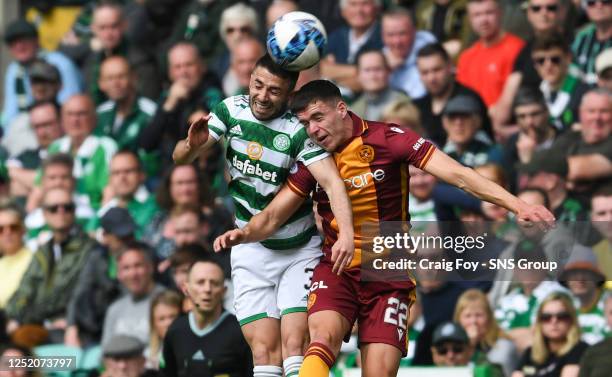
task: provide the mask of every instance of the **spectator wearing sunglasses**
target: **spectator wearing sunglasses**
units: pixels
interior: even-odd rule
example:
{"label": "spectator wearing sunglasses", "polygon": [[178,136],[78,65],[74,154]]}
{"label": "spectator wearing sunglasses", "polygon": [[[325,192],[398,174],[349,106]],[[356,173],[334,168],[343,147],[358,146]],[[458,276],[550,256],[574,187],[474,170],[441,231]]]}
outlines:
{"label": "spectator wearing sunglasses", "polygon": [[503,372],[498,365],[489,363],[486,358],[480,357],[475,354],[475,348],[470,343],[469,337],[466,332],[459,324],[452,322],[446,322],[439,325],[434,332],[433,337],[431,350],[435,366],[448,367],[455,367],[472,365],[480,371],[476,374],[491,377],[503,376]]}
{"label": "spectator wearing sunglasses", "polygon": [[544,96],[549,111],[551,123],[559,131],[563,131],[571,127],[578,119],[578,110],[582,96],[589,90],[588,86],[569,73],[572,55],[564,38],[559,34],[551,34],[537,37],[533,44],[531,56],[538,74],[542,81],[539,87]]}
{"label": "spectator wearing sunglasses", "polygon": [[562,293],[553,293],[544,300],[538,310],[537,317],[533,332],[533,345],[525,351],[517,369],[511,377],[526,377],[530,376],[547,377],[576,377],[579,373],[579,362],[584,351],[588,348],[588,344],[580,340],[580,332],[575,308],[570,297]]}
{"label": "spectator wearing sunglasses", "polygon": [[595,65],[597,76],[597,86],[608,90],[612,91],[612,49],[608,49],[603,52],[599,54],[596,60]]}
{"label": "spectator wearing sunglasses", "polygon": [[37,251],[23,277],[18,289],[9,302],[6,308],[6,312],[9,319],[9,329],[15,329],[22,325],[32,324],[44,326],[49,333],[50,342],[63,342],[63,333],[67,325],[66,316],[66,309],[72,293],[76,286],[79,274],[90,252],[98,246],[96,242],[85,234],[76,223],[75,208],[72,191],[64,188],[56,188],[45,192],[42,203],[45,219],[52,233],[52,238]]}
{"label": "spectator wearing sunglasses", "polygon": [[95,213],[90,204],[89,197],[84,194],[79,194],[76,190],[76,181],[72,174],[74,167],[74,161],[68,154],[58,153],[48,157],[43,163],[39,190],[35,190],[31,192],[26,207],[28,214],[25,219],[25,224],[27,231],[28,246],[33,250],[36,250],[45,243],[53,236],[47,224],[41,197],[37,197],[36,193],[43,193],[56,188],[61,188],[73,192],[72,201],[75,206],[75,215],[77,224],[84,226],[90,222],[95,215]]}
{"label": "spectator wearing sunglasses", "polygon": [[592,22],[588,25],[577,34],[571,47],[573,58],[573,63],[578,72],[579,76],[588,84],[596,84],[597,80],[597,76],[595,70],[595,61],[598,54],[612,46],[612,0],[582,0],[582,6],[586,9],[587,17]]}
{"label": "spectator wearing sunglasses", "polygon": [[0,286],[0,309],[5,307],[7,302],[17,289],[20,281],[28,266],[32,257],[32,252],[24,245],[23,238],[25,231],[25,227],[23,223],[24,218],[24,214],[16,204],[9,202],[0,203],[0,276],[2,276],[3,282]]}

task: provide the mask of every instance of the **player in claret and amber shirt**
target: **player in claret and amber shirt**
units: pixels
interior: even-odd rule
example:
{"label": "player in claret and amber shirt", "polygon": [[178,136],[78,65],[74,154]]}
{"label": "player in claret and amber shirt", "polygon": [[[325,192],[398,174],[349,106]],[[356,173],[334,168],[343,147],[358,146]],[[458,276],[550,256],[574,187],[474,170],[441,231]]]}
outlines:
{"label": "player in claret and amber shirt", "polygon": [[355,233],[355,256],[342,273],[338,274],[340,260],[330,249],[337,236],[338,229],[326,193],[319,188],[311,174],[298,164],[293,168],[287,184],[264,210],[252,218],[243,229],[229,231],[215,240],[215,249],[264,239],[288,219],[312,191],[325,231],[324,257],[314,271],[308,309],[311,342],[299,375],[305,377],[327,377],[338,353],[343,339],[350,332],[354,322],[358,321],[363,377],[396,376],[401,356],[408,350],[406,337],[408,310],[414,299],[414,282],[408,279],[404,281],[360,281],[361,224],[388,221],[408,221],[408,165],[412,164],[443,180],[462,188],[478,197],[511,210],[521,221],[538,222],[549,225],[554,219],[553,215],[542,206],[529,206],[494,183],[455,161],[410,130],[395,125],[363,120],[349,111],[336,86],[329,81],[317,80],[304,85],[294,96],[292,108],[312,139],[328,152],[332,152],[352,204]]}

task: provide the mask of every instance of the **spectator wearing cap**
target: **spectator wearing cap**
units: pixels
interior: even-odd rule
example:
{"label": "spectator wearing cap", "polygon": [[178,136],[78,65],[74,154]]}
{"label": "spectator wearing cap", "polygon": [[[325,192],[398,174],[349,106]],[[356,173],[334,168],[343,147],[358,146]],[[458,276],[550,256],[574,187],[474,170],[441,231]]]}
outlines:
{"label": "spectator wearing cap", "polygon": [[536,151],[545,150],[549,149],[552,145],[556,136],[555,130],[549,121],[548,108],[540,91],[534,88],[521,88],[518,92],[514,100],[513,107],[513,114],[519,127],[519,131],[510,137],[503,147],[503,165],[506,170],[506,174],[512,188],[511,192],[514,192],[517,185],[517,174],[516,167],[518,163],[525,163],[529,162]]}
{"label": "spectator wearing cap", "polygon": [[588,197],[593,192],[597,185],[612,177],[612,94],[605,89],[595,88],[586,93],[582,98],[579,109],[580,131],[569,131],[558,137],[551,150],[552,154],[566,159],[568,168],[567,178],[570,190]]}
{"label": "spectator wearing cap", "polygon": [[597,265],[597,260],[592,250],[589,248],[576,244],[570,250],[569,259],[565,265],[562,272],[559,277],[559,281],[566,286],[577,300],[578,320],[581,332],[581,339],[587,343],[592,345],[600,341],[604,338],[607,331],[607,325],[604,313],[603,286],[605,282],[605,276]]}
{"label": "spectator wearing cap", "polygon": [[597,263],[600,267],[606,276],[606,289],[612,289],[612,183],[608,183],[600,187],[593,195],[591,199],[591,220],[593,227],[597,229],[602,236],[602,240],[597,244],[593,246],[593,250],[597,258]]}
{"label": "spectator wearing cap", "polygon": [[341,0],[340,5],[341,14],[347,25],[335,29],[329,36],[328,53],[321,63],[321,69],[322,75],[334,81],[343,87],[347,88],[354,92],[359,92],[361,87],[357,79],[356,59],[360,52],[371,49],[379,50],[384,46],[381,37],[381,25],[379,21],[379,15],[383,1],[377,0]]}
{"label": "spectator wearing cap", "polygon": [[136,337],[128,335],[116,335],[109,339],[106,343],[102,345],[102,351],[104,370],[100,377],[152,377],[158,375],[153,371],[145,369],[145,358],[143,354],[146,345]]}
{"label": "spectator wearing cap", "polygon": [[157,98],[160,91],[160,81],[154,55],[142,46],[131,42],[126,38],[127,21],[123,7],[119,2],[101,2],[94,7],[91,19],[91,30],[93,34],[92,38],[73,46],[63,44],[60,49],[73,59],[81,68],[89,93],[97,106],[106,100],[105,96],[98,84],[99,80],[100,66],[103,60],[111,56],[118,55],[126,57],[139,78],[138,89],[141,94],[149,98]]}
{"label": "spectator wearing cap", "polygon": [[588,344],[580,340],[580,331],[574,306],[570,297],[564,293],[554,293],[544,298],[537,311],[536,319],[533,330],[529,333],[533,339],[533,345],[524,352],[517,368],[512,377],[540,376],[545,377],[568,376],[579,376],[579,363],[583,353],[588,348]]}
{"label": "spectator wearing cap", "polygon": [[42,171],[39,190],[33,190],[28,199],[26,209],[28,212],[25,221],[28,243],[33,250],[37,250],[39,246],[48,241],[51,235],[46,220],[42,203],[42,196],[36,198],[36,194],[41,194],[56,188],[61,188],[72,192],[72,201],[75,205],[75,210],[76,222],[82,226],[84,226],[96,215],[90,204],[89,198],[86,195],[80,194],[76,191],[76,182],[72,174],[73,168],[73,159],[67,154],[60,153],[47,157],[43,163],[41,170]]}
{"label": "spectator wearing cap", "polygon": [[362,94],[352,103],[352,111],[362,118],[375,121],[380,121],[382,115],[383,109],[392,103],[403,100],[410,100],[406,94],[400,91],[393,89],[389,86],[389,80],[390,70],[383,52],[379,50],[368,50],[359,54],[357,58],[357,70],[358,80],[363,90]]}
{"label": "spectator wearing cap", "polygon": [[223,98],[220,82],[214,74],[208,70],[196,46],[186,42],[179,42],[171,47],[168,53],[168,73],[171,83],[169,89],[160,96],[157,110],[145,132],[142,132],[139,141],[139,146],[148,152],[155,151],[161,151],[163,163],[167,164],[172,161],[171,156],[174,147],[178,140],[186,137],[191,118],[194,113],[198,113],[211,111]]}
{"label": "spectator wearing cap", "polygon": [[126,247],[129,243],[134,241],[136,226],[128,211],[123,208],[115,207],[108,210],[100,220],[102,231],[101,243],[105,247],[97,249],[90,254],[80,274],[77,286],[68,305],[68,328],[65,333],[64,342],[68,346],[86,347],[100,342],[102,333],[102,326],[106,310],[121,294],[121,287],[117,277],[117,257]]}
{"label": "spectator wearing cap", "polygon": [[571,61],[571,54],[566,41],[561,34],[555,33],[546,35],[537,36],[533,44],[531,56],[538,74],[542,81],[539,87],[546,101],[552,123],[558,131],[563,131],[571,127],[578,120],[578,108],[582,97],[590,88],[568,72]]}
{"label": "spectator wearing cap", "polygon": [[4,308],[11,297],[18,288],[22,277],[28,267],[32,257],[32,253],[23,242],[23,237],[25,233],[24,218],[24,212],[14,203],[5,201],[0,204],[0,274],[4,282],[0,287],[0,308]]}
{"label": "spectator wearing cap", "polygon": [[490,162],[501,162],[501,151],[495,146],[485,137],[484,132],[481,132],[482,120],[480,116],[481,110],[480,105],[473,97],[465,95],[459,95],[450,99],[447,103],[442,113],[442,124],[448,136],[443,149],[450,156],[461,163],[472,168]]}
{"label": "spectator wearing cap", "polygon": [[223,305],[223,299],[226,289],[224,282],[224,275],[222,267],[212,258],[203,258],[192,264],[186,281],[182,288],[185,295],[190,298],[193,304],[193,309],[185,316],[180,317],[171,325],[166,334],[163,347],[163,360],[160,365],[162,373],[168,377],[206,375],[253,376],[252,354],[240,330],[240,326],[235,316],[224,310]]}
{"label": "spectator wearing cap", "polygon": [[13,157],[27,150],[32,150],[38,148],[36,129],[31,125],[30,112],[35,104],[41,102],[52,102],[57,103],[57,95],[61,88],[61,77],[58,69],[53,65],[41,59],[37,59],[32,62],[28,68],[28,74],[30,79],[33,102],[26,111],[20,112],[10,123],[6,133],[2,139],[2,145],[9,153]]}
{"label": "spectator wearing cap", "polygon": [[[32,138],[34,147],[27,149],[12,157],[6,162],[11,180],[11,195],[18,198],[24,202],[31,190],[34,188],[37,171],[41,166],[43,161],[47,156],[47,150],[51,143],[62,136],[63,133],[60,122],[60,109],[54,101],[50,100],[36,102],[29,108],[28,126],[33,130],[34,134]],[[12,127],[11,132],[16,129]]]}
{"label": "spectator wearing cap", "polygon": [[60,71],[62,86],[57,98],[61,104],[71,96],[79,92],[81,88],[81,78],[77,68],[67,57],[58,52],[49,52],[39,48],[38,39],[38,33],[35,26],[22,19],[19,19],[9,24],[6,28],[4,34],[4,40],[14,61],[9,64],[4,79],[4,102],[1,122],[6,131],[10,123],[19,112],[25,111],[32,102],[32,90],[29,76],[27,70],[30,64],[37,58],[42,59],[55,66]]}
{"label": "spectator wearing cap", "polygon": [[432,340],[432,345],[431,349],[434,365],[442,367],[455,367],[473,365],[478,372],[474,372],[478,375],[497,377],[503,377],[504,373],[499,365],[490,363],[487,359],[485,354],[481,353],[479,354],[475,353],[475,347],[470,344],[469,338],[465,330],[459,324],[452,322],[446,322],[439,325],[434,332]]}
{"label": "spectator wearing cap", "polygon": [[72,195],[72,191],[64,188],[55,188],[45,192],[42,203],[45,219],[52,233],[52,238],[36,252],[22,280],[18,289],[9,302],[6,309],[7,315],[12,322],[9,326],[13,328],[28,324],[43,325],[51,334],[51,342],[62,342],[67,324],[67,307],[78,280],[79,275],[90,253],[99,246],[95,241],[86,235],[76,223],[75,206]]}
{"label": "spectator wearing cap", "polygon": [[605,0],[584,0],[581,4],[584,9],[585,7],[588,18],[591,23],[579,31],[575,37],[571,47],[572,52],[574,69],[577,69],[576,75],[588,84],[594,85],[597,81],[597,77],[595,73],[595,61],[597,56],[603,51],[612,47],[612,3]]}
{"label": "spectator wearing cap", "polygon": [[467,5],[468,15],[472,28],[477,35],[479,40],[460,54],[457,66],[457,81],[471,88],[480,94],[488,108],[494,105],[501,96],[504,82],[511,73],[516,58],[525,44],[521,39],[510,33],[503,30],[502,25],[502,6],[497,0],[469,0]]}
{"label": "spectator wearing cap", "polygon": [[156,111],[157,105],[150,99],[140,95],[137,91],[137,78],[136,73],[124,56],[116,55],[105,59],[101,64],[98,84],[100,89],[108,99],[96,108],[97,118],[96,128],[94,134],[100,136],[107,136],[115,140],[119,149],[128,149],[138,153],[144,164],[144,170],[148,176],[153,176],[159,173],[159,156],[157,152],[148,153],[138,147],[138,138],[148,124]]}
{"label": "spectator wearing cap", "polygon": [[139,242],[131,242],[116,256],[117,266],[117,277],[120,283],[123,295],[111,304],[105,315],[102,334],[102,344],[106,344],[113,336],[122,334],[133,336],[144,344],[148,343],[150,326],[149,321],[150,305],[153,297],[164,290],[163,286],[156,284],[153,279],[154,267],[153,257],[150,252],[147,245]]}
{"label": "spectator wearing cap", "polygon": [[431,43],[419,50],[416,62],[420,78],[426,90],[426,94],[414,100],[414,104],[418,107],[425,136],[439,146],[443,146],[446,142],[447,135],[442,125],[442,112],[449,99],[461,95],[466,95],[472,97],[479,103],[483,129],[488,136],[492,138],[493,134],[490,120],[487,114],[486,106],[479,95],[473,90],[456,81],[453,72],[453,62],[441,43]]}
{"label": "spectator wearing cap", "polygon": [[[495,285],[489,296],[495,304],[495,318],[500,327],[515,344],[517,349],[521,352],[531,345],[532,339],[531,335],[532,327],[536,320],[536,312],[541,302],[550,294],[554,292],[565,292],[569,295],[569,291],[556,281],[550,280],[546,270],[533,268],[522,269],[516,268],[512,270],[505,270],[506,274],[497,274],[496,279],[509,287],[511,282],[515,283],[515,287],[509,290],[505,290],[501,293],[497,293],[497,298],[491,295],[500,287]],[[512,245],[501,254],[500,259],[505,260],[512,258],[516,261],[523,259],[530,262],[545,262],[554,258],[548,258],[546,253],[557,252],[564,249],[570,240],[565,240],[565,245],[556,244],[550,238],[539,241],[533,238],[526,237],[522,240]],[[524,191],[517,196],[524,200],[531,200],[527,203],[535,203],[527,195],[544,195],[539,191]],[[541,196],[540,201],[546,198]]]}
{"label": "spectator wearing cap", "polygon": [[93,100],[87,95],[80,94],[72,97],[62,106],[62,127],[66,136],[54,141],[48,148],[49,155],[57,153],[66,153],[73,156],[74,162],[73,174],[77,182],[76,188],[79,193],[87,195],[93,208],[98,209],[103,198],[103,191],[108,182],[110,160],[117,150],[117,143],[112,139],[105,136],[95,136],[94,131],[96,124],[96,115]]}
{"label": "spectator wearing cap", "polygon": [[[104,191],[105,197],[103,204],[96,216],[100,219],[110,208],[121,207],[127,209],[137,226],[135,234],[138,239],[142,236],[146,227],[159,210],[154,197],[150,193],[144,184],[145,177],[140,160],[134,152],[129,150],[121,150],[114,155],[110,163],[110,175],[109,182]],[[95,220],[88,228],[93,229],[98,228]]]}
{"label": "spectator wearing cap", "polygon": [[597,57],[595,62],[595,66],[597,77],[597,86],[608,90],[612,91],[612,48],[609,48],[600,53]]}
{"label": "spectator wearing cap", "polygon": [[[612,369],[612,358],[610,358],[610,354],[612,354],[612,336],[609,336],[599,343],[588,348],[584,353],[580,363],[580,377],[604,377],[608,375]],[[605,293],[603,298],[605,314],[608,327],[612,329],[612,292],[609,291]]]}
{"label": "spectator wearing cap", "polygon": [[392,71],[390,81],[392,88],[403,91],[413,99],[418,98],[426,94],[426,90],[419,76],[416,60],[419,50],[427,44],[435,42],[436,38],[432,34],[427,31],[417,30],[413,20],[411,12],[403,8],[395,8],[384,13],[382,21],[382,34],[384,45],[383,51],[387,57],[387,61]]}

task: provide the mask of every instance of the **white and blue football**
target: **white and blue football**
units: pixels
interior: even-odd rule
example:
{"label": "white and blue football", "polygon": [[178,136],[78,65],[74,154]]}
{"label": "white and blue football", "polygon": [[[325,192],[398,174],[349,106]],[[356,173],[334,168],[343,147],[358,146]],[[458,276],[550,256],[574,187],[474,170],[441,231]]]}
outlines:
{"label": "white and blue football", "polygon": [[273,25],[269,31],[267,37],[267,50],[274,61],[282,67],[291,71],[299,71],[307,69],[318,63],[325,51],[327,44],[327,35],[324,27],[318,18],[309,13],[296,11],[288,13],[279,18]]}

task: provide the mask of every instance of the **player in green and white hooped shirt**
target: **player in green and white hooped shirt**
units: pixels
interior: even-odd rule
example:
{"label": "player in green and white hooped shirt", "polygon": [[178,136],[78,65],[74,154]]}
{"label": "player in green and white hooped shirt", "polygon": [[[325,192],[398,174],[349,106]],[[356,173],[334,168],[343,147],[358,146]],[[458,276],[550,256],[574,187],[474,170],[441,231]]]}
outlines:
{"label": "player in green and white hooped shirt", "polygon": [[[278,67],[267,54],[257,62],[250,80],[248,96],[236,96],[225,99],[210,115],[192,124],[187,139],[178,142],[174,152],[174,160],[179,163],[190,162],[225,135],[227,142],[227,161],[231,178],[229,189],[236,207],[236,223],[241,228],[253,216],[265,208],[282,186],[295,162],[302,161],[329,195],[340,232],[339,238],[333,248],[337,270],[350,264],[354,248],[353,241],[352,213],[344,184],[339,175],[334,160],[329,155],[308,138],[306,131],[293,114],[287,111],[288,98],[295,85],[298,74]],[[306,204],[287,220],[273,236],[263,242],[241,245],[232,249],[232,278],[235,290],[236,313],[254,356],[254,376],[282,376],[283,370],[280,366],[282,361],[285,376],[297,376],[302,359],[302,350],[307,330],[306,301],[310,275],[321,254],[311,204]]]}

